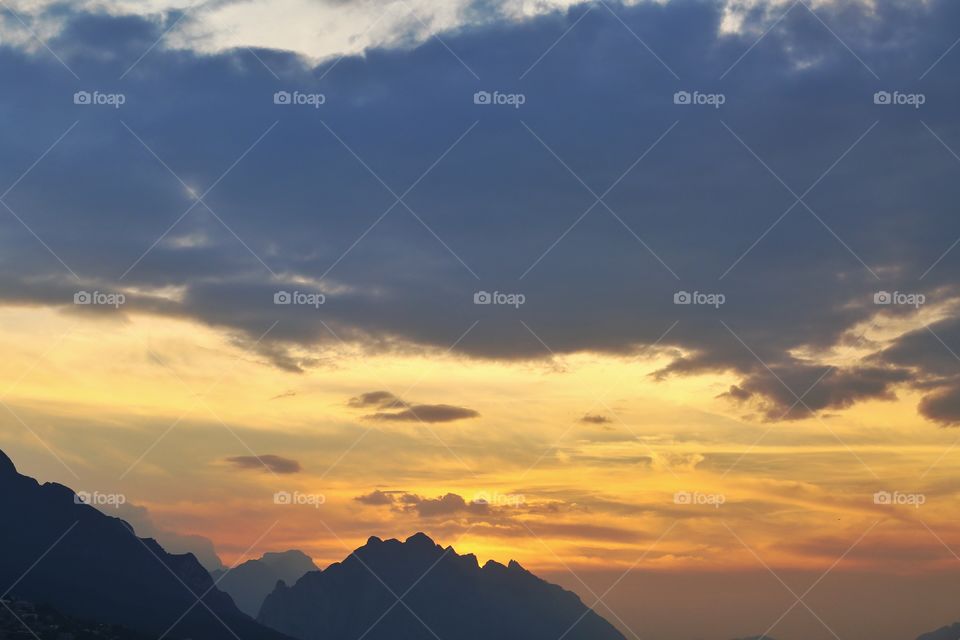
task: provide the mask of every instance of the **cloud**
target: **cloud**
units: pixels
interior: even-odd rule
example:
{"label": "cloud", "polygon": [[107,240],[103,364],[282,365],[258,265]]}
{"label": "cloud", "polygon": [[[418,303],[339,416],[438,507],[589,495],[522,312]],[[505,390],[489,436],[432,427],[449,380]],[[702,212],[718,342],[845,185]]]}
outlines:
{"label": "cloud", "polygon": [[267,471],[278,474],[291,474],[301,472],[301,466],[299,462],[295,460],[271,454],[266,454],[257,456],[242,456],[230,457],[225,460],[234,465],[236,469],[249,470],[258,470]]}
{"label": "cloud", "polygon": [[895,400],[893,388],[911,380],[909,372],[903,369],[879,367],[856,367],[837,369],[797,362],[790,362],[769,368],[759,367],[745,375],[740,385],[733,385],[729,391],[720,395],[742,404],[758,398],[757,404],[764,418],[771,421],[804,419],[824,409],[840,409],[848,407],[858,401],[869,399]]}
{"label": "cloud", "polygon": [[[842,409],[862,400],[892,397],[898,387],[920,380],[932,391],[949,384],[948,361],[935,355],[907,363],[920,336],[902,341],[879,362],[839,366],[830,356],[879,313],[871,298],[878,289],[922,292],[932,301],[960,293],[960,254],[950,253],[919,280],[960,234],[955,161],[918,118],[953,148],[960,146],[950,106],[960,100],[960,56],[941,57],[955,40],[960,7],[952,1],[818,4],[816,17],[798,7],[754,46],[779,11],[747,11],[735,33],[724,30],[724,5],[695,1],[628,5],[587,13],[584,4],[522,20],[498,18],[514,4],[480,3],[437,17],[436,28],[461,27],[437,43],[413,23],[394,22],[376,41],[391,46],[311,68],[297,53],[258,51],[279,82],[244,48],[229,48],[215,36],[206,52],[155,47],[124,77],[122,112],[72,103],[77,88],[110,87],[171,24],[170,18],[93,9],[94,4],[31,3],[31,20],[45,10],[58,26],[46,41],[68,66],[84,69],[82,87],[47,51],[0,47],[0,71],[24,90],[0,95],[0,110],[19,125],[8,138],[0,172],[17,177],[75,122],[80,121],[4,198],[41,240],[16,224],[0,241],[0,303],[69,309],[78,288],[126,292],[125,313],[186,319],[214,327],[282,371],[296,373],[335,362],[341,352],[445,354],[452,344],[460,357],[513,361],[584,352],[632,356],[653,345],[671,362],[657,373],[661,377],[727,373],[764,420],[802,418],[810,411],[795,402],[830,364],[837,367],[803,399],[811,411]],[[872,95],[889,84],[909,85],[939,59],[921,87],[929,98],[922,111],[876,106]],[[675,105],[673,93],[698,87],[725,93],[723,110]],[[480,289],[523,292],[527,302],[519,309],[473,305],[473,294]],[[523,109],[473,104],[477,89],[525,94]],[[280,89],[325,94],[323,109],[273,104]],[[722,308],[673,304],[678,290],[724,293]],[[372,413],[376,420],[411,420],[413,412],[458,418],[441,404]],[[327,296],[324,305],[275,305],[274,294],[280,289]],[[163,165],[201,192],[215,185],[200,203]],[[945,417],[942,401],[928,400],[924,415]],[[203,21],[237,4],[222,3],[201,12]],[[481,85],[446,47],[484,78]],[[412,186],[404,200],[416,217],[392,196]],[[195,30],[206,23],[190,19],[180,26]],[[882,70],[883,86],[863,65]],[[592,196],[615,184],[599,205]],[[624,24],[657,53],[651,56]],[[314,45],[285,35],[293,47]],[[793,196],[815,186],[799,205]]]}
{"label": "cloud", "polygon": [[888,346],[872,358],[874,362],[910,372],[910,383],[912,387],[926,392],[918,407],[918,412],[926,418],[945,426],[960,424],[960,360],[956,355],[960,342],[960,320],[955,317],[956,305],[948,309],[950,316],[899,336]]}
{"label": "cloud", "polygon": [[424,518],[448,516],[459,513],[469,512],[482,513],[486,511],[487,506],[479,503],[467,503],[460,495],[449,493],[441,497],[434,499],[421,499],[413,505],[420,517]]}
{"label": "cloud", "polygon": [[[577,4],[577,0],[542,0],[536,3],[464,0],[451,0],[441,3],[424,0],[414,0],[404,7],[387,6],[377,1],[344,2],[340,0],[273,0],[217,1],[196,8],[180,0],[152,0],[145,9],[138,3],[120,1],[105,5],[97,0],[76,0],[72,5],[91,11],[108,11],[119,19],[137,17],[150,19],[169,31],[164,40],[166,47],[210,54],[227,52],[240,48],[260,49],[259,55],[268,59],[276,50],[289,50],[312,60],[322,60],[336,56],[361,54],[369,49],[413,47],[436,35],[496,23],[517,22],[564,10]],[[63,28],[63,20],[57,20],[57,3],[53,0],[12,3],[20,15],[33,21],[36,28],[48,37],[56,36]],[[742,24],[745,12],[739,0],[726,0],[724,9],[725,23],[731,29]],[[33,50],[37,46],[20,30],[3,31],[5,41]],[[776,7],[776,0],[765,0]]]}
{"label": "cloud", "polygon": [[955,384],[951,386],[945,386],[923,398],[918,408],[919,412],[928,419],[938,422],[946,426],[954,426],[960,424],[960,384]]}
{"label": "cloud", "polygon": [[608,417],[603,415],[591,414],[587,414],[580,418],[580,422],[590,424],[598,424],[596,425],[607,424],[613,421]]}
{"label": "cloud", "polygon": [[421,518],[447,517],[459,514],[476,515],[488,515],[493,513],[494,507],[482,500],[466,501],[460,494],[449,493],[433,498],[429,498],[407,492],[373,490],[371,493],[355,497],[354,500],[372,506],[391,506],[401,513],[414,513]]}
{"label": "cloud", "polygon": [[390,493],[377,489],[368,494],[355,497],[354,500],[363,504],[375,506],[380,506],[393,504],[395,500],[394,496]]}
{"label": "cloud", "polygon": [[371,407],[382,408],[398,408],[406,406],[406,403],[388,391],[375,391],[368,392],[352,398],[348,402],[349,406],[355,408],[367,408]]}
{"label": "cloud", "polygon": [[453,493],[449,493],[436,498],[426,498],[410,494],[405,495],[403,499],[406,509],[415,511],[419,517],[424,518],[446,517],[458,514],[472,514],[479,515],[488,513],[490,509],[489,505],[479,502],[468,502],[460,495]]}
{"label": "cloud", "polygon": [[477,411],[467,408],[444,404],[410,404],[388,391],[382,390],[364,393],[349,400],[347,405],[353,408],[375,408],[383,410],[364,416],[365,419],[388,422],[415,422],[436,423],[449,422],[477,417],[480,415]]}
{"label": "cloud", "polygon": [[481,415],[476,411],[468,408],[442,404],[421,404],[410,406],[402,411],[392,412],[379,412],[364,417],[372,420],[398,422],[415,422],[436,423],[449,422],[477,417]]}

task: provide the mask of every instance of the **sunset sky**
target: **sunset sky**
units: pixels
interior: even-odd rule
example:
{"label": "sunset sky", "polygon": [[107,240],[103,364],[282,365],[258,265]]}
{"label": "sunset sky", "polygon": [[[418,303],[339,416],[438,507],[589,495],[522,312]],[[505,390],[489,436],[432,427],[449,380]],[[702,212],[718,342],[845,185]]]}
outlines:
{"label": "sunset sky", "polygon": [[125,496],[117,513],[171,549],[230,565],[271,550],[302,549],[324,567],[373,536],[404,538],[417,531],[483,559],[512,560],[575,591],[631,638],[730,640],[734,637],[907,639],[960,619],[960,247],[960,40],[960,6],[950,0],[673,0],[595,3],[458,0],[150,0],[6,0],[0,8],[0,111],[6,124],[0,157],[0,444],[22,473],[91,493]]}

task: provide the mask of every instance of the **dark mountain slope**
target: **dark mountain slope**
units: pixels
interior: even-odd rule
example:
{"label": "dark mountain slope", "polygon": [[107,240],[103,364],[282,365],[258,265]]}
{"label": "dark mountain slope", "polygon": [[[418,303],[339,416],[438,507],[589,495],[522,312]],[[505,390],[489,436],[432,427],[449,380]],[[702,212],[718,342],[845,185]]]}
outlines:
{"label": "dark mountain slope", "polygon": [[[302,640],[355,640],[361,636],[368,640],[469,640],[558,640],[623,640],[623,636],[607,622],[584,605],[576,595],[538,578],[513,561],[507,566],[491,561],[480,567],[474,555],[457,555],[452,548],[443,549],[421,532],[403,542],[373,538],[340,563],[333,564],[325,570],[307,573],[293,586],[279,585],[263,604],[259,621]],[[405,604],[396,603],[401,595]]]}
{"label": "dark mountain slope", "polygon": [[[125,521],[107,516],[91,506],[76,503],[74,491],[55,483],[42,484],[18,473],[9,458],[0,451],[0,593],[8,589],[24,599],[52,607],[68,616],[114,624],[156,636],[169,630],[170,637],[215,640],[282,640],[282,635],[261,626],[238,610],[229,596],[213,587],[213,580],[192,554],[170,555],[152,539],[139,539]],[[194,605],[201,595],[203,603]]]}
{"label": "dark mountain slope", "polygon": [[921,635],[917,640],[960,640],[960,623],[955,623],[952,625],[943,627],[935,631]]}
{"label": "dark mountain slope", "polygon": [[301,551],[291,550],[280,553],[266,553],[261,558],[247,561],[229,570],[212,572],[211,575],[219,588],[231,596],[239,609],[251,616],[256,617],[264,600],[274,589],[279,580],[291,585],[309,571],[314,571],[318,569],[309,557]]}

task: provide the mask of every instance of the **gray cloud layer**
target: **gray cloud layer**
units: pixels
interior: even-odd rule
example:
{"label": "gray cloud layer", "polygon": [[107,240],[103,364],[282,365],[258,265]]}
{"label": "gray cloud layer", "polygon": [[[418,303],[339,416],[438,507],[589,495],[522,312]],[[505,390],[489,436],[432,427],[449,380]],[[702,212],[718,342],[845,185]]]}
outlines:
{"label": "gray cloud layer", "polygon": [[301,472],[301,466],[299,462],[295,460],[271,454],[265,454],[256,456],[239,456],[227,458],[227,461],[233,465],[238,469],[268,471],[279,474],[291,474]]}
{"label": "gray cloud layer", "polygon": [[[756,11],[743,37],[718,36],[720,9],[713,3],[692,1],[585,12],[586,6],[519,24],[492,23],[443,38],[481,79],[476,78],[438,41],[407,51],[376,50],[314,69],[284,51],[257,51],[279,80],[245,49],[208,57],[157,47],[121,79],[120,75],[163,33],[161,24],[57,8],[66,26],[50,44],[80,80],[47,53],[0,47],[0,70],[18,90],[0,96],[0,109],[13,127],[0,154],[0,167],[12,188],[3,199],[11,209],[0,234],[0,299],[9,304],[69,306],[77,289],[128,292],[124,311],[187,317],[221,328],[248,347],[279,322],[255,347],[261,357],[290,372],[321,365],[340,340],[374,351],[447,349],[478,319],[456,350],[476,358],[537,358],[585,350],[628,355],[654,343],[677,321],[658,346],[676,357],[658,376],[728,371],[741,378],[731,397],[753,405],[765,419],[794,418],[892,394],[905,383],[930,389],[919,411],[944,425],[960,420],[960,364],[922,329],[903,338],[869,364],[825,372],[827,364],[798,357],[798,351],[825,351],[850,339],[849,330],[876,314],[875,290],[923,292],[931,301],[955,296],[960,254],[950,254],[925,273],[960,234],[955,204],[960,196],[960,165],[944,146],[960,149],[956,50],[931,67],[955,40],[960,7],[946,0],[918,3],[879,1],[873,13],[843,3],[817,10],[842,43],[800,4],[734,66],[776,16]],[[675,291],[723,292],[727,301],[721,308],[672,304]],[[72,104],[74,91],[123,92],[122,108]],[[723,108],[673,104],[676,91],[723,92]],[[478,290],[524,293],[523,307],[472,304]],[[873,104],[875,91],[925,94],[924,108]],[[473,104],[476,91],[525,94],[523,107]],[[276,91],[325,94],[322,107],[273,104]],[[326,294],[323,305],[273,303],[278,291]],[[960,349],[951,320],[937,334]],[[623,22],[656,51],[668,69],[635,40]],[[577,20],[578,24],[536,66],[530,66]],[[16,179],[69,128],[41,163]],[[413,407],[378,418],[398,420]],[[425,405],[438,415],[456,407]]]}

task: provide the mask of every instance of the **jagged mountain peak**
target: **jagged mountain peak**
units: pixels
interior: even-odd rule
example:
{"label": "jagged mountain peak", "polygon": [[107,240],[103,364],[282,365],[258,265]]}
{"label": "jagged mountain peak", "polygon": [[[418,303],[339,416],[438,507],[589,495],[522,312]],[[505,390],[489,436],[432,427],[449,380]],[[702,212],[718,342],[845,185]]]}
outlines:
{"label": "jagged mountain peak", "polygon": [[[424,533],[417,533],[403,541],[373,537],[343,560],[322,570],[307,573],[293,587],[281,583],[265,600],[258,620],[300,640],[344,640],[363,636],[368,640],[430,640],[436,636],[461,640],[477,640],[490,638],[540,640],[624,640],[616,629],[584,605],[576,595],[540,579],[513,560],[507,565],[491,560],[480,566],[474,554],[459,555],[452,547],[442,547]],[[396,599],[402,595],[404,606],[399,606]]]}

